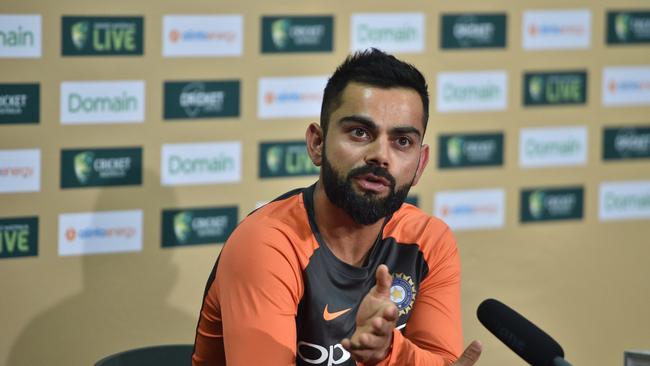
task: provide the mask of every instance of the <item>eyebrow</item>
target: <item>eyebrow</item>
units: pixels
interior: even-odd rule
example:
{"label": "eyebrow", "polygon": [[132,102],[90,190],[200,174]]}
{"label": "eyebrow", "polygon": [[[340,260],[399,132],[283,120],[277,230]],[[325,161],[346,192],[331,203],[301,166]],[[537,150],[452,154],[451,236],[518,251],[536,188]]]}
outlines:
{"label": "eyebrow", "polygon": [[[370,130],[374,132],[378,130],[376,123],[372,120],[364,116],[356,115],[348,115],[350,116],[345,116],[339,119],[338,124],[343,125],[350,123],[358,123],[363,125]],[[420,131],[416,128],[412,126],[399,126],[393,128],[388,132],[391,134],[396,134],[400,135],[405,134],[412,134],[416,135],[420,140],[422,136]]]}

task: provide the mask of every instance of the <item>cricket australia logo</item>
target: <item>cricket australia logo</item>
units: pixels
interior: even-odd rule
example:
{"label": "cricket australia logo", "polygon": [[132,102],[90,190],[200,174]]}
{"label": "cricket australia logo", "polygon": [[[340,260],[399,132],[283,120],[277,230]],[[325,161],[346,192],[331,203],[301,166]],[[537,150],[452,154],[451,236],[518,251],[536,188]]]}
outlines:
{"label": "cricket australia logo", "polygon": [[416,294],[416,289],[413,281],[411,277],[402,273],[395,273],[393,276],[393,281],[390,290],[390,295],[391,301],[393,301],[398,308],[400,316],[407,314],[412,309]]}

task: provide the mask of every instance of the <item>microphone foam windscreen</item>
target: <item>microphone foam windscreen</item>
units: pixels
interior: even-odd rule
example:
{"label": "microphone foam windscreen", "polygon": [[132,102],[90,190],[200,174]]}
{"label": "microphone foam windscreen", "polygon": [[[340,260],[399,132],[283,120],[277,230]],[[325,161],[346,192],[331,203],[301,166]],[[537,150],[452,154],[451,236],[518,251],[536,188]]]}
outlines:
{"label": "microphone foam windscreen", "polygon": [[495,299],[487,299],[480,304],[477,310],[477,315],[480,322],[492,333],[512,350],[532,366],[552,366],[554,358],[558,357],[564,357],[564,352],[560,345],[552,338],[538,327],[511,308]]}

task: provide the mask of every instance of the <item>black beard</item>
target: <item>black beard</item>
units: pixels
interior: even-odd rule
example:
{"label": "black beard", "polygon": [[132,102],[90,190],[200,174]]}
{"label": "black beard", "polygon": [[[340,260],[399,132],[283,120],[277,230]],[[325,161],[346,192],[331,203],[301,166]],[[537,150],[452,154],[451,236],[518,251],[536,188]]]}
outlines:
{"label": "black beard", "polygon": [[[400,208],[408,194],[411,184],[406,184],[395,191],[395,180],[386,169],[372,165],[367,165],[353,169],[350,171],[345,179],[341,178],[338,172],[332,167],[327,158],[323,156],[321,171],[322,175],[322,183],[327,196],[332,203],[346,212],[357,224],[364,225],[370,225],[387,216],[391,215]],[[353,178],[364,174],[372,174],[387,179],[390,183],[390,191],[387,197],[383,198],[376,198],[373,193],[357,194],[353,187]]]}

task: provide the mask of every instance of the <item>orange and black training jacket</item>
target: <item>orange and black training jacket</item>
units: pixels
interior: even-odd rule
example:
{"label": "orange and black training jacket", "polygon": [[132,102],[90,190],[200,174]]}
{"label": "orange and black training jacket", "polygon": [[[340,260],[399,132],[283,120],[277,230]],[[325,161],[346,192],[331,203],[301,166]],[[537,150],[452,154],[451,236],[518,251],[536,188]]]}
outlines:
{"label": "orange and black training jacket", "polygon": [[385,221],[383,228],[363,268],[350,266],[334,256],[322,239],[314,219],[313,186],[291,191],[252,213],[240,223],[225,244],[208,281],[197,328],[193,361],[194,366],[217,365],[239,366],[262,365],[356,365],[351,356],[338,342],[354,333],[356,312],[363,297],[375,285],[375,271],[380,264],[386,264],[393,277],[390,297],[399,309],[399,317],[393,335],[392,349],[381,365],[448,365],[460,355],[463,345],[460,306],[460,262],[455,240],[449,228],[441,221],[425,214],[413,205],[405,204]]}

